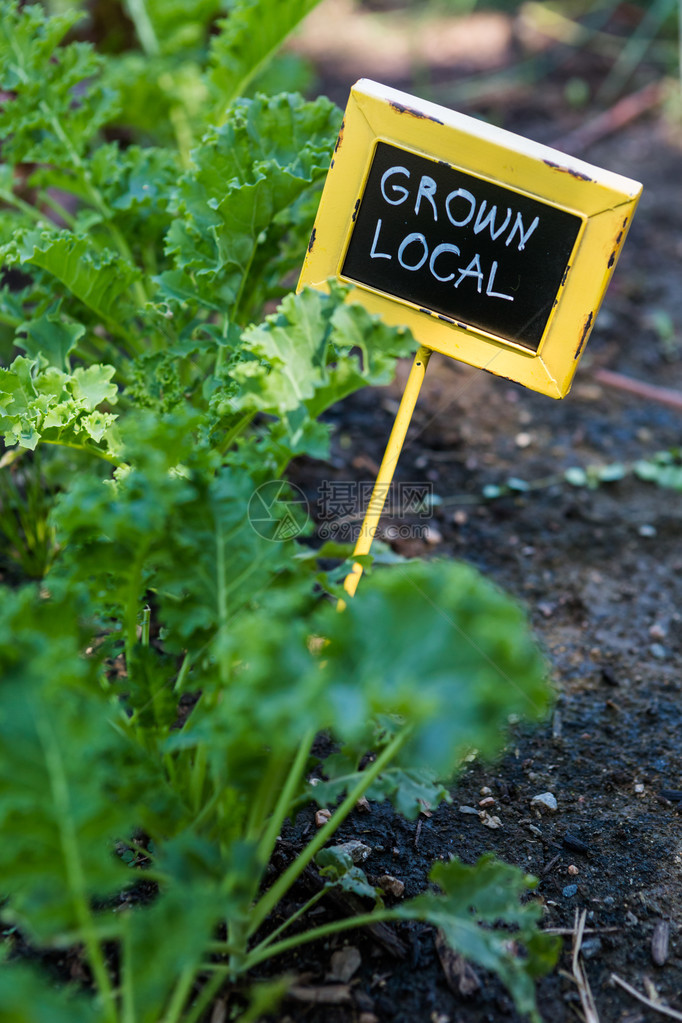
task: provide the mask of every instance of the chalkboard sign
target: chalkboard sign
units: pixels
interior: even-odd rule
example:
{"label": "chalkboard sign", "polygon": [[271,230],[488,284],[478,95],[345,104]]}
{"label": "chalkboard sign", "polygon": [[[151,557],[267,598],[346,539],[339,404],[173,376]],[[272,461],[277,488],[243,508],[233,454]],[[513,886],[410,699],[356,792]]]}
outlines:
{"label": "chalkboard sign", "polygon": [[564,397],[570,386],[625,238],[641,191],[641,184],[483,122],[364,79],[352,88],[298,285],[325,289],[332,277],[350,285],[349,301],[360,302],[390,325],[409,327],[419,344],[554,397]]}
{"label": "chalkboard sign", "polygon": [[375,152],[340,275],[341,276],[537,351],[583,220],[578,216],[434,160],[379,141]]}

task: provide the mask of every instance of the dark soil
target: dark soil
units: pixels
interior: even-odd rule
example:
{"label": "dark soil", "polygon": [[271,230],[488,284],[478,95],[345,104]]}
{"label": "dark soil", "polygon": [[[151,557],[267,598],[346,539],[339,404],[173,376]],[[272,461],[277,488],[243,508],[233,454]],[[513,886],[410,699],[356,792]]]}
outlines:
{"label": "dark soil", "polygon": [[[682,805],[673,798],[682,785],[680,652],[682,647],[682,495],[627,476],[592,490],[560,482],[496,501],[483,501],[482,489],[512,476],[531,482],[558,476],[568,467],[630,463],[681,443],[682,411],[605,386],[594,375],[601,366],[682,393],[680,257],[682,253],[682,148],[669,120],[650,116],[578,153],[586,159],[643,181],[644,196],[570,396],[560,403],[434,355],[397,473],[398,481],[430,482],[439,498],[428,539],[394,543],[402,555],[461,558],[471,562],[521,600],[550,659],[557,696],[553,718],[537,729],[515,726],[503,755],[495,765],[469,764],[452,792],[453,802],[408,823],[380,804],[347,820],[338,839],[359,838],[374,849],[364,866],[369,875],[392,874],[404,882],[407,895],[422,889],[432,860],[455,854],[469,863],[486,850],[537,875],[545,927],[572,930],[577,911],[588,911],[583,957],[601,1023],[633,1023],[660,1018],[612,981],[613,974],[682,1012]],[[465,996],[443,970],[431,928],[407,924],[395,932],[405,945],[402,957],[367,934],[349,934],[275,964],[299,975],[298,997],[286,1001],[277,1019],[311,1023],[477,1023],[518,1019],[499,983],[479,970],[476,990]],[[400,382],[389,390],[360,393],[332,413],[336,437],[330,466],[299,465],[295,478],[314,506],[322,479],[370,480],[380,460],[401,391]],[[577,121],[562,105],[560,84],[544,85],[504,108],[503,125],[544,142],[554,142]],[[568,933],[558,967],[537,986],[542,1019],[559,1023],[580,1017],[579,993],[570,975],[572,938]],[[359,948],[362,963],[346,987],[332,991],[330,956],[345,944]],[[493,831],[461,806],[477,807],[489,788],[502,826]],[[652,961],[652,935],[659,920],[669,924],[670,944],[664,966]],[[557,813],[541,815],[529,806],[533,796],[546,791],[557,797]],[[311,811],[301,815],[296,833],[314,828]],[[673,322],[674,336],[660,328],[662,312]]]}

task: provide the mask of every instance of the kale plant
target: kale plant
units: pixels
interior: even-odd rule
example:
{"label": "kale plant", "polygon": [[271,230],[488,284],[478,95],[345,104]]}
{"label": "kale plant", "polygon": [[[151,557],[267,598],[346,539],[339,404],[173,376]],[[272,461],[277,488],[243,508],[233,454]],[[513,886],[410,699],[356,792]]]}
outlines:
{"label": "kale plant", "polygon": [[[510,714],[541,715],[548,701],[544,666],[517,606],[472,569],[458,563],[401,563],[371,573],[342,615],[335,608],[342,571],[322,571],[318,552],[295,538],[266,539],[249,526],[247,506],[259,484],[281,479],[295,456],[326,457],[330,436],[321,413],[357,388],[390,381],[397,358],[413,351],[413,339],[348,303],[345,291],[291,293],[341,117],[330,101],[265,91],[295,72],[271,55],[316,0],[127,0],[137,43],[101,55],[79,37],[78,5],[48,17],[42,7],[0,2],[0,182],[3,282],[0,292],[1,571],[0,598],[0,887],[4,961],[0,977],[0,1020],[25,1023],[196,1023],[222,988],[235,991],[230,1018],[257,1019],[281,996],[287,982],[259,981],[261,963],[306,942],[375,921],[430,920],[462,955],[500,975],[521,1010],[536,1018],[533,981],[556,959],[555,941],[538,930],[539,905],[520,898],[534,880],[487,857],[471,867],[455,860],[435,864],[428,892],[390,905],[333,837],[361,797],[389,801],[408,818],[439,801],[467,751],[495,752]],[[282,828],[311,800],[332,809],[331,817],[284,867],[271,866]],[[34,964],[61,949],[81,958],[80,982],[61,984]],[[333,890],[354,894],[365,908],[352,917],[306,915]],[[305,870],[314,871],[320,888],[310,899],[297,886]],[[332,754],[315,759],[312,744],[326,732]]]}

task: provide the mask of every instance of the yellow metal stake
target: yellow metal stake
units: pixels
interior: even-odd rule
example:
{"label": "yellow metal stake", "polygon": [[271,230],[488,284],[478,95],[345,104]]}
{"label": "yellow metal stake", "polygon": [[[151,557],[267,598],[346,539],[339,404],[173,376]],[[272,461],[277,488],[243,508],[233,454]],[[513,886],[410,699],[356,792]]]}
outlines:
{"label": "yellow metal stake", "polygon": [[[376,532],[396,466],[414,410],[432,350],[422,345],[417,351],[391,432],[353,554],[354,557],[368,554]],[[351,571],[345,578],[344,589],[351,597],[355,594],[363,569],[361,563],[355,562]],[[338,605],[340,611],[346,606],[342,599]]]}

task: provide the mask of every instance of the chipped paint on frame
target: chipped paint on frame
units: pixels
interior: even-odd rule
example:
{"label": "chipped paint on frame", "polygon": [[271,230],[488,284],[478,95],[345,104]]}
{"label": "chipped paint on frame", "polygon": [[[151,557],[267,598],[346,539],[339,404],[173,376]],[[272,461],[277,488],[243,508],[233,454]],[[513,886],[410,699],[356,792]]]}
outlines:
{"label": "chipped paint on frame", "polygon": [[355,225],[377,142],[384,142],[581,217],[582,223],[536,352],[457,318],[447,317],[431,308],[353,281],[349,301],[359,301],[390,324],[409,327],[419,343],[452,357],[556,398],[567,395],[641,193],[641,184],[488,124],[365,79],[353,86],[332,161],[299,284],[325,289],[330,278],[344,279],[341,270]]}

